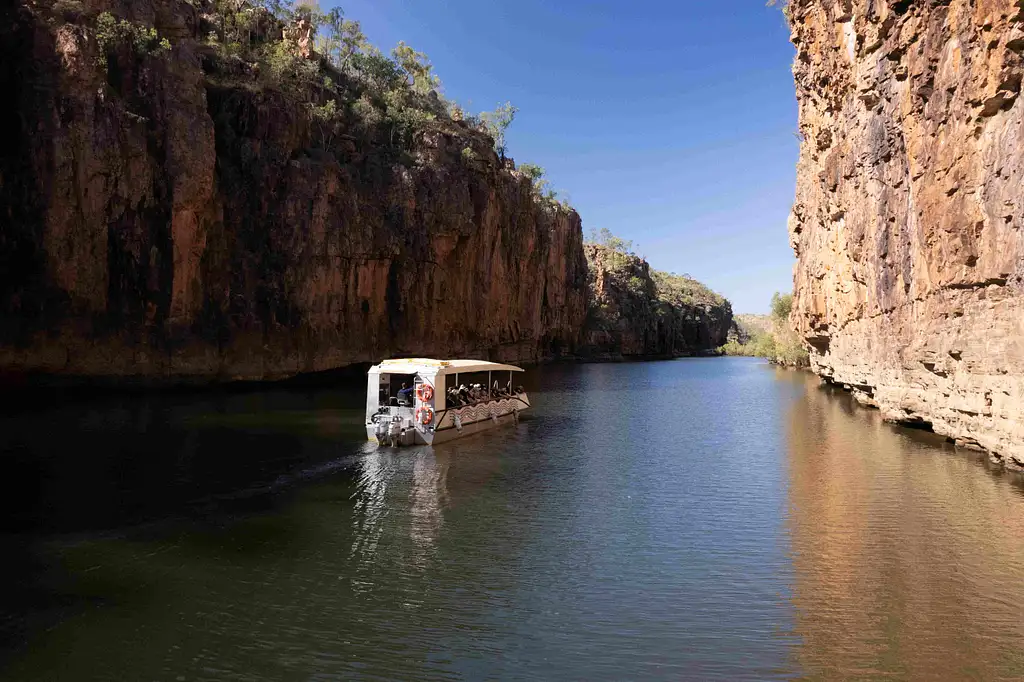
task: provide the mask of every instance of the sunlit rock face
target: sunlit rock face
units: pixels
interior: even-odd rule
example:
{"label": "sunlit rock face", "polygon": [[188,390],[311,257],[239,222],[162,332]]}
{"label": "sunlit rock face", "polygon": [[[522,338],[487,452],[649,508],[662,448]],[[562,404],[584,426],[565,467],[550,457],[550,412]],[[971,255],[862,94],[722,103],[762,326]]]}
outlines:
{"label": "sunlit rock face", "polygon": [[160,380],[272,379],[402,355],[468,356],[527,363],[574,352],[587,309],[587,269],[578,214],[535,201],[530,179],[510,170],[492,151],[490,138],[465,124],[446,121],[418,136],[412,150],[389,149],[387,129],[346,117],[346,128],[326,141],[300,103],[262,87],[251,73],[229,73],[211,62],[195,3],[184,0],[154,0],[136,3],[93,1],[88,10],[107,9],[155,28],[172,41],[169,55],[118,54],[108,69],[99,67],[96,43],[83,28],[47,15],[49,3],[14,3],[0,12],[0,77],[5,97],[0,168],[0,373],[36,372]]}
{"label": "sunlit rock face", "polygon": [[1024,63],[1024,10],[1019,0],[793,0],[789,9],[797,54],[794,64],[802,140],[796,197],[790,223],[791,243],[797,255],[793,322],[811,347],[812,366],[821,376],[850,387],[861,401],[878,406],[890,420],[926,425],[964,445],[983,448],[1012,466],[1024,466],[1024,178],[1024,106],[1019,102]]}

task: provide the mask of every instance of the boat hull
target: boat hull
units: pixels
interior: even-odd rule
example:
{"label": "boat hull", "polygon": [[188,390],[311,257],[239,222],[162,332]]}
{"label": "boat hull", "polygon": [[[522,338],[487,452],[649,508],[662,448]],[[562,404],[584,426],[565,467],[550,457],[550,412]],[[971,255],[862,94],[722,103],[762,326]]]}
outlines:
{"label": "boat hull", "polygon": [[[517,423],[519,416],[531,406],[527,394],[523,393],[513,397],[445,410],[440,413],[433,429],[419,425],[406,433],[406,437],[398,439],[400,445],[415,444],[436,445],[497,428]],[[369,440],[377,442],[374,425],[367,423],[367,435]]]}
{"label": "boat hull", "polygon": [[519,422],[517,417],[510,413],[492,419],[488,418],[480,421],[464,424],[461,431],[454,427],[442,430],[436,430],[430,435],[429,445],[439,445],[454,440],[486,431],[493,430],[503,426],[509,426]]}

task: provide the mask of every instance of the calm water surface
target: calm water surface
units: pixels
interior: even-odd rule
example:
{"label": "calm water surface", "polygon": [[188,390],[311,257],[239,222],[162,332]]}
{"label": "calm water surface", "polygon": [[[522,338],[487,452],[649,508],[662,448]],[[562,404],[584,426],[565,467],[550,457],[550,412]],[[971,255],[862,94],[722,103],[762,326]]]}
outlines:
{"label": "calm water surface", "polygon": [[26,408],[0,421],[0,549],[4,574],[0,594],[0,680],[505,680],[1024,679],[1024,489],[1019,482],[920,433],[895,429],[809,377],[745,359],[702,359],[655,363],[550,367],[527,377],[537,410],[518,426],[434,449],[377,450],[362,443],[362,385],[348,391],[277,390],[263,393],[104,398],[45,408]]}

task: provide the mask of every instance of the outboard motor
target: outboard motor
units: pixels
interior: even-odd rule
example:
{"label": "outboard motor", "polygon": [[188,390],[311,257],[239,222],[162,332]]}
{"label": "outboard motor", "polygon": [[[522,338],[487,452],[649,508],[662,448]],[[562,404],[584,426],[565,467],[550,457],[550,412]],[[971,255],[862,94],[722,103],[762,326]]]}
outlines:
{"label": "outboard motor", "polygon": [[395,417],[389,425],[388,435],[389,439],[389,443],[393,446],[397,446],[399,443],[402,430],[400,421],[398,417]]}
{"label": "outboard motor", "polygon": [[388,434],[388,423],[383,420],[378,418],[380,415],[374,415],[374,427],[375,425],[374,433],[378,444],[384,444]]}

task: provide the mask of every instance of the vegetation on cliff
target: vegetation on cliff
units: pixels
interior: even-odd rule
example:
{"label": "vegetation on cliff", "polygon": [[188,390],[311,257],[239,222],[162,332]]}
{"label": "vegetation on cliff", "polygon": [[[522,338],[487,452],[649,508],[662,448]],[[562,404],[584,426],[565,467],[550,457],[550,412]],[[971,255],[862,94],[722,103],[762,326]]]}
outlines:
{"label": "vegetation on cliff", "polygon": [[647,262],[632,251],[632,244],[604,229],[591,234],[591,241],[584,245],[590,271],[591,296],[583,342],[584,354],[605,357],[675,356],[711,352],[724,342],[732,321],[732,308],[727,300],[689,276],[652,270]]}
{"label": "vegetation on cliff", "polygon": [[790,15],[789,0],[767,0],[766,5],[770,7],[778,7],[783,12],[784,16],[788,19]]}
{"label": "vegetation on cliff", "polygon": [[737,315],[735,330],[728,342],[720,349],[726,355],[761,357],[782,365],[803,367],[809,364],[808,353],[797,334],[792,330],[790,322],[793,300],[792,294],[776,292],[771,298],[771,314],[766,316]]}
{"label": "vegetation on cliff", "polygon": [[[434,133],[489,136],[493,148],[508,171],[515,172],[514,162],[507,158],[506,132],[519,110],[509,102],[498,105],[495,110],[472,115],[444,96],[441,81],[427,56],[401,41],[388,55],[366,39],[359,22],[346,18],[341,7],[325,12],[312,0],[181,0],[197,12],[198,28],[206,47],[204,66],[209,77],[229,85],[243,84],[271,91],[303,105],[320,147],[333,152],[339,137],[360,129],[401,162],[415,163],[417,138]],[[116,18],[104,11],[92,22],[100,49],[99,62],[107,69],[107,54],[127,45],[137,52],[167,50],[171,45],[151,27]],[[555,210],[570,211],[571,207],[541,179],[543,168],[527,163],[519,171],[534,183],[536,200]],[[470,143],[461,150],[467,164],[480,160],[480,153]]]}
{"label": "vegetation on cliff", "polygon": [[[329,152],[336,151],[339,141],[360,131],[401,163],[414,164],[418,137],[441,133],[488,137],[505,170],[527,176],[535,187],[535,200],[554,210],[568,211],[572,208],[542,177],[545,171],[535,164],[523,164],[519,170],[507,156],[506,132],[519,110],[508,101],[475,116],[444,96],[441,81],[427,56],[401,41],[388,55],[368,41],[359,22],[346,18],[341,7],[324,12],[314,0],[176,0],[181,12],[192,13],[191,21],[203,46],[203,65],[208,79],[222,85],[255,88],[300,104],[315,134],[316,145]],[[53,24],[79,25],[96,43],[95,63],[112,85],[123,77],[117,66],[117,55],[138,57],[167,55],[177,37],[162,35],[155,26],[105,11],[91,11],[78,0],[59,0],[51,6],[39,5]],[[470,142],[462,150],[465,163],[479,162],[481,155]]]}

